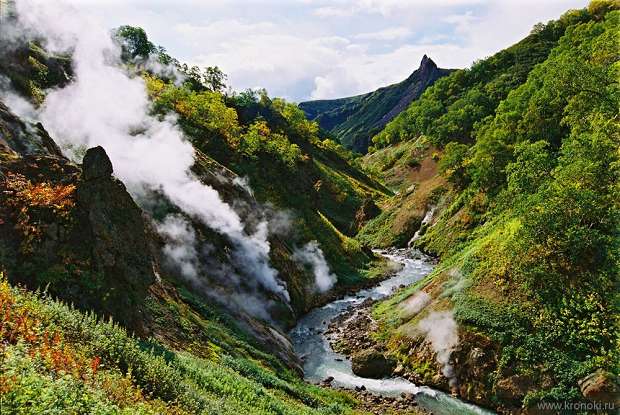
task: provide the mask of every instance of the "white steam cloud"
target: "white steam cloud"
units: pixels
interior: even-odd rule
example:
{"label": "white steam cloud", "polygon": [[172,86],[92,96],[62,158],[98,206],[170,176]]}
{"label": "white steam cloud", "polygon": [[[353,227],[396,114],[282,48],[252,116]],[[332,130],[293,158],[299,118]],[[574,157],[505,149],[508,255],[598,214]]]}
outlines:
{"label": "white steam cloud", "polygon": [[418,323],[418,329],[423,333],[435,352],[437,361],[442,365],[442,373],[449,381],[451,387],[456,386],[456,377],[453,366],[449,362],[451,353],[458,344],[458,340],[457,325],[454,319],[451,311],[443,311],[441,312],[432,312]]}
{"label": "white steam cloud", "polygon": [[160,60],[159,56],[155,53],[151,53],[146,60],[142,58],[136,59],[134,61],[138,68],[147,70],[154,74],[172,81],[175,85],[179,86],[188,78],[174,64],[163,64]]}
{"label": "white steam cloud", "polygon": [[[47,48],[55,52],[72,51],[75,80],[64,88],[49,92],[39,114],[41,121],[64,149],[76,159],[85,148],[101,145],[105,149],[113,163],[116,176],[123,180],[131,193],[139,199],[150,190],[160,191],[187,214],[199,220],[216,231],[227,236],[234,246],[233,257],[248,276],[255,279],[265,288],[290,301],[285,284],[278,279],[277,272],[269,265],[268,223],[260,223],[254,231],[248,232],[239,216],[212,187],[203,184],[189,171],[195,159],[193,147],[184,138],[173,117],[160,119],[150,115],[150,105],[144,81],[139,77],[131,77],[120,65],[120,49],[108,32],[95,20],[59,3],[45,0],[22,0],[17,3],[21,23],[26,30],[47,39]],[[172,230],[174,222],[164,222],[163,233]],[[180,245],[169,251],[178,257]],[[191,273],[190,260],[186,258],[187,272]],[[191,256],[191,244],[184,244],[186,248]]]}
{"label": "white steam cloud", "polygon": [[241,188],[249,194],[249,195],[253,197],[254,195],[253,191],[250,186],[249,179],[250,178],[244,177],[240,177],[238,176],[233,179],[233,184]]}
{"label": "white steam cloud", "polygon": [[425,307],[431,302],[431,298],[425,291],[420,291],[415,294],[411,296],[401,303],[399,307],[400,317],[404,319],[409,319],[416,315]]}
{"label": "white steam cloud", "polygon": [[199,258],[195,247],[196,243],[196,237],[195,232],[191,226],[184,218],[179,215],[170,215],[166,217],[162,223],[157,224],[157,229],[160,234],[165,237],[167,241],[163,249],[165,255],[177,266],[185,277],[193,280],[199,275],[197,270]]}
{"label": "white steam cloud", "polygon": [[305,245],[300,249],[296,249],[293,256],[293,259],[311,267],[313,271],[315,279],[315,285],[320,292],[324,292],[332,288],[338,278],[330,270],[324,255],[317,241],[311,241]]}

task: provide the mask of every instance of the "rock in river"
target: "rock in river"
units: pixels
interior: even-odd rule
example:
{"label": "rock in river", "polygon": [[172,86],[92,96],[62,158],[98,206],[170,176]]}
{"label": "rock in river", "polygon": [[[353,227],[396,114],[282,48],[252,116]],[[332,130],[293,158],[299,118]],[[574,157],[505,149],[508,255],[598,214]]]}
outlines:
{"label": "rock in river", "polygon": [[357,353],[352,356],[352,369],[355,374],[362,377],[379,379],[390,376],[395,367],[395,364],[394,360],[388,358],[378,351],[373,349],[369,349]]}

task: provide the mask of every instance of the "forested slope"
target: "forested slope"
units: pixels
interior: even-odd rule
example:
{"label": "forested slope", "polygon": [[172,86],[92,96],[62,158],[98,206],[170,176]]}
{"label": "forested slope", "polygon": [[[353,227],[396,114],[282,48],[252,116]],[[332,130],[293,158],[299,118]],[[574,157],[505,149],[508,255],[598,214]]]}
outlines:
{"label": "forested slope", "polygon": [[[365,165],[402,191],[385,205],[386,211],[362,230],[360,239],[371,246],[408,243],[442,258],[434,274],[374,309],[382,328],[379,338],[404,365],[413,379],[451,389],[468,400],[513,411],[526,407],[535,412],[537,402],[589,401],[614,402],[618,395],[618,322],[620,170],[619,91],[618,2],[595,1],[586,9],[566,12],[559,20],[536,26],[528,38],[467,70],[455,72],[434,85],[372,140],[379,149],[365,158]],[[458,341],[435,353],[424,339],[423,327],[431,319],[438,325],[454,320]],[[429,213],[419,232],[413,234],[425,213]],[[423,165],[430,174],[418,176]]]}
{"label": "forested slope", "polygon": [[[297,106],[267,95],[266,91],[226,92],[225,77],[217,68],[201,69],[184,65],[150,42],[142,29],[125,26],[104,42],[81,43],[92,39],[90,30],[69,36],[73,47],[54,52],[44,33],[34,31],[0,46],[0,276],[0,398],[8,412],[144,413],[337,414],[358,413],[358,402],[349,394],[308,385],[299,379],[300,363],[285,333],[303,313],[345,291],[372,283],[387,267],[370,248],[410,245],[440,258],[434,273],[372,308],[378,331],[368,335],[395,360],[399,376],[452,392],[465,399],[505,412],[536,412],[538,402],[614,402],[618,395],[620,235],[619,2],[596,0],[583,10],[569,11],[555,21],[537,25],[526,39],[465,69],[444,74],[418,98],[405,103],[402,85],[360,97],[320,103],[305,111],[335,123],[351,109],[367,114],[349,118],[347,130],[375,134],[369,154],[360,159],[327,137]],[[383,130],[368,127],[388,114],[396,116]],[[441,336],[429,338],[431,327]]]}

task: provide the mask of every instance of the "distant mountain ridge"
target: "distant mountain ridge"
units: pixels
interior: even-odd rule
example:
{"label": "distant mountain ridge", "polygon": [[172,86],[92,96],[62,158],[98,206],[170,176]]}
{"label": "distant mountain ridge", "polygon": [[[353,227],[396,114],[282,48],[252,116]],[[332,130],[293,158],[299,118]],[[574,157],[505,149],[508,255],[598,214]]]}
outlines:
{"label": "distant mountain ridge", "polygon": [[372,136],[381,131],[386,124],[394,118],[412,102],[420,97],[425,90],[440,78],[449,74],[453,70],[440,68],[425,54],[419,67],[404,81],[389,86],[380,88],[376,91],[351,97],[329,100],[319,100],[303,102],[298,105],[306,114],[308,118],[317,121],[322,129],[332,133],[345,147],[366,154]]}

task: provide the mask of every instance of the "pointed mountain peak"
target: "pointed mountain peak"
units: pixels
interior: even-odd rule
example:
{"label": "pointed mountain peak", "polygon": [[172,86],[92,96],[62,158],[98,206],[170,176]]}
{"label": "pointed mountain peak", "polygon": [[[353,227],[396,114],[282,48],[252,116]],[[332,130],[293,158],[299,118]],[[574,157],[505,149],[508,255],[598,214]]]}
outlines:
{"label": "pointed mountain peak", "polygon": [[422,69],[428,67],[432,67],[437,68],[437,66],[434,61],[425,54],[422,59],[421,63],[420,64],[420,69]]}

